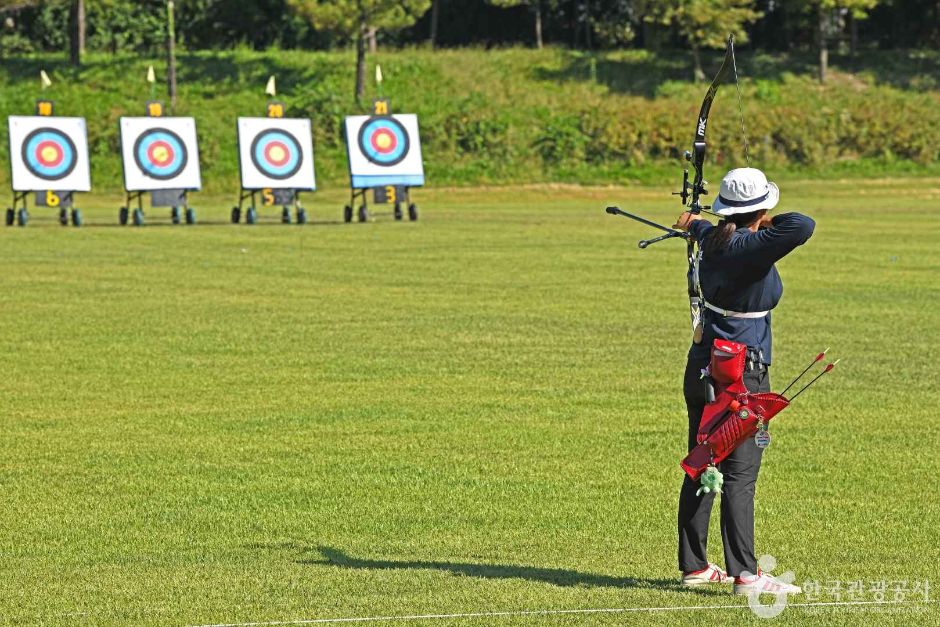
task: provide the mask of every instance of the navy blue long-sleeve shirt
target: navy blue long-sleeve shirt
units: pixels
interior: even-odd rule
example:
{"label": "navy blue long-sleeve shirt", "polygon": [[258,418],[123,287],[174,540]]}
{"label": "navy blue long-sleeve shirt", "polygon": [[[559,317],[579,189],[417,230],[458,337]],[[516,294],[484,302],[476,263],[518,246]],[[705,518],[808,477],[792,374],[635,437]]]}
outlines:
{"label": "navy blue long-sleeve shirt", "polygon": [[[782,282],[774,264],[798,246],[806,242],[814,231],[815,223],[812,219],[799,213],[792,212],[773,216],[772,227],[754,232],[744,226],[736,230],[726,248],[716,253],[703,255],[699,270],[699,279],[704,300],[722,309],[737,312],[751,312],[770,311],[779,303],[783,290]],[[743,318],[727,317],[702,306],[704,336],[701,343],[691,345],[688,358],[704,363],[708,361],[713,340],[720,338],[744,344],[754,351],[760,351],[766,364],[771,364],[772,353],[771,314],[758,318]],[[689,231],[700,244],[707,238],[715,226],[704,219],[691,223]]]}

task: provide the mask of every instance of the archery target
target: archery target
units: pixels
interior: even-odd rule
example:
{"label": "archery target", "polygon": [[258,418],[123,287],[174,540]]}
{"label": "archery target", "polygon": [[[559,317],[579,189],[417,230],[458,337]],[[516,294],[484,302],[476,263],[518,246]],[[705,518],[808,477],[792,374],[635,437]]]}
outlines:
{"label": "archery target", "polygon": [[306,119],[274,118],[239,118],[237,126],[242,187],[246,189],[282,189],[315,190],[315,175],[310,121]]}
{"label": "archery target", "polygon": [[120,120],[122,152],[125,186],[128,191],[149,191],[170,189],[197,190],[201,188],[201,181],[195,121],[191,118],[125,117]]}
{"label": "archery target", "polygon": [[10,116],[8,120],[9,128],[11,165],[13,189],[17,191],[44,191],[52,189],[71,191],[90,191],[90,182],[86,128],[84,118],[74,118],[35,116]]}
{"label": "archery target", "polygon": [[419,186],[425,184],[418,128],[417,116],[412,113],[386,116],[348,116],[345,121],[346,137],[352,188],[365,188],[390,185]]}
{"label": "archery target", "polygon": [[409,152],[410,139],[407,131],[399,121],[391,117],[383,116],[372,118],[360,127],[358,138],[358,147],[369,161],[377,165],[389,167],[401,162]]}

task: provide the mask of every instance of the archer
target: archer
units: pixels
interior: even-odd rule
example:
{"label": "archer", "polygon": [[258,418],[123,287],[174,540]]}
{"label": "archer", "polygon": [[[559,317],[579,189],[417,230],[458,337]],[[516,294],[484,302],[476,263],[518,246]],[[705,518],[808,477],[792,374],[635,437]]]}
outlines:
{"label": "archer", "polygon": [[[707,146],[706,131],[711,104],[721,84],[732,70],[737,84],[733,37],[729,35],[724,61],[708,90],[696,121],[692,150],[684,154],[695,172],[690,182],[689,170],[684,170],[682,190],[677,193],[686,209],[671,229],[612,206],[606,212],[625,216],[661,230],[666,234],[639,243],[640,249],[669,238],[680,237],[687,241],[687,278],[693,339],[688,355],[683,385],[688,415],[688,455],[681,464],[686,473],[680,493],[678,517],[679,563],[684,586],[733,582],[735,594],[800,593],[800,588],[759,571],[754,549],[754,495],[763,449],[771,442],[766,423],[791,402],[785,396],[770,392],[771,338],[771,312],[782,296],[782,282],[774,264],[810,238],[816,225],[811,218],[794,212],[771,217],[767,214],[779,202],[779,190],[760,170],[748,167],[729,171],[722,181],[718,197],[710,208],[699,201],[707,193],[703,170]],[[722,491],[721,528],[727,571],[708,561],[706,551],[709,520],[715,494]],[[722,219],[714,226],[701,215],[704,211]],[[744,132],[743,110],[738,92],[738,103]],[[832,363],[808,385],[834,367]],[[824,357],[825,351],[817,356],[810,368]],[[745,155],[750,162],[744,133]]]}
{"label": "archer", "polygon": [[[770,393],[769,367],[772,362],[771,310],[778,304],[784,288],[774,263],[808,240],[814,229],[813,219],[798,213],[784,213],[771,218],[767,212],[778,204],[780,190],[756,168],[742,168],[729,171],[722,181],[719,195],[711,210],[723,218],[715,227],[699,214],[683,212],[674,228],[689,233],[702,250],[694,260],[693,277],[701,306],[701,341],[691,343],[684,378],[684,394],[689,418],[689,451],[696,447],[708,395],[707,383],[702,374],[710,364],[716,340],[724,340],[746,346],[742,382],[750,393]],[[679,564],[685,585],[723,582],[734,577],[734,593],[747,594],[751,592],[798,593],[801,589],[759,571],[754,549],[754,494],[763,451],[758,439],[749,437],[740,442],[717,467],[723,477],[721,508],[721,528],[727,573],[706,559],[707,532],[715,492],[698,490],[698,483],[686,474],[680,492],[678,518]]]}

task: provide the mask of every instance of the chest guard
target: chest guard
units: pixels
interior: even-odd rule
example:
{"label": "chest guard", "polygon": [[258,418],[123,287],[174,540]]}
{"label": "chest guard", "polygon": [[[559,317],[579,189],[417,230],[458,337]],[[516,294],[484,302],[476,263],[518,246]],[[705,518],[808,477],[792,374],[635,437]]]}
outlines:
{"label": "chest guard", "polygon": [[746,357],[746,346],[738,343],[717,339],[713,342],[709,373],[715,385],[715,399],[705,405],[697,434],[697,446],[679,463],[692,480],[697,480],[709,466],[716,465],[728,457],[735,448],[747,439],[752,437],[778,413],[788,406],[789,402],[784,396],[774,393],[750,393],[743,382],[744,369]]}

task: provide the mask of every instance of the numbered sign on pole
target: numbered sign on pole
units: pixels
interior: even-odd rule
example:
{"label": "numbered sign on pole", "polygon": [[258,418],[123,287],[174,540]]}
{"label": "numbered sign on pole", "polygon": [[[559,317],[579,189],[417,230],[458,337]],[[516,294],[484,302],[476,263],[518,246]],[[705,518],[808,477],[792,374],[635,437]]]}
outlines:
{"label": "numbered sign on pole", "polygon": [[84,118],[33,116],[10,116],[8,120],[9,128],[12,187],[15,191],[43,191],[50,190],[91,191],[86,124]]}
{"label": "numbered sign on pole", "polygon": [[170,189],[197,190],[201,189],[201,179],[195,119],[186,117],[173,118],[153,117],[122,117],[120,122],[122,158],[126,191],[149,191]]}
{"label": "numbered sign on pole", "polygon": [[244,189],[288,189],[312,191],[316,188],[313,150],[310,120],[286,118],[239,118],[237,122],[241,184]]}
{"label": "numbered sign on pole", "polygon": [[417,116],[413,114],[394,114],[396,115],[350,116],[345,119],[345,129],[351,181],[352,187],[357,189],[396,185],[414,187],[424,185],[424,175],[418,128]]}

